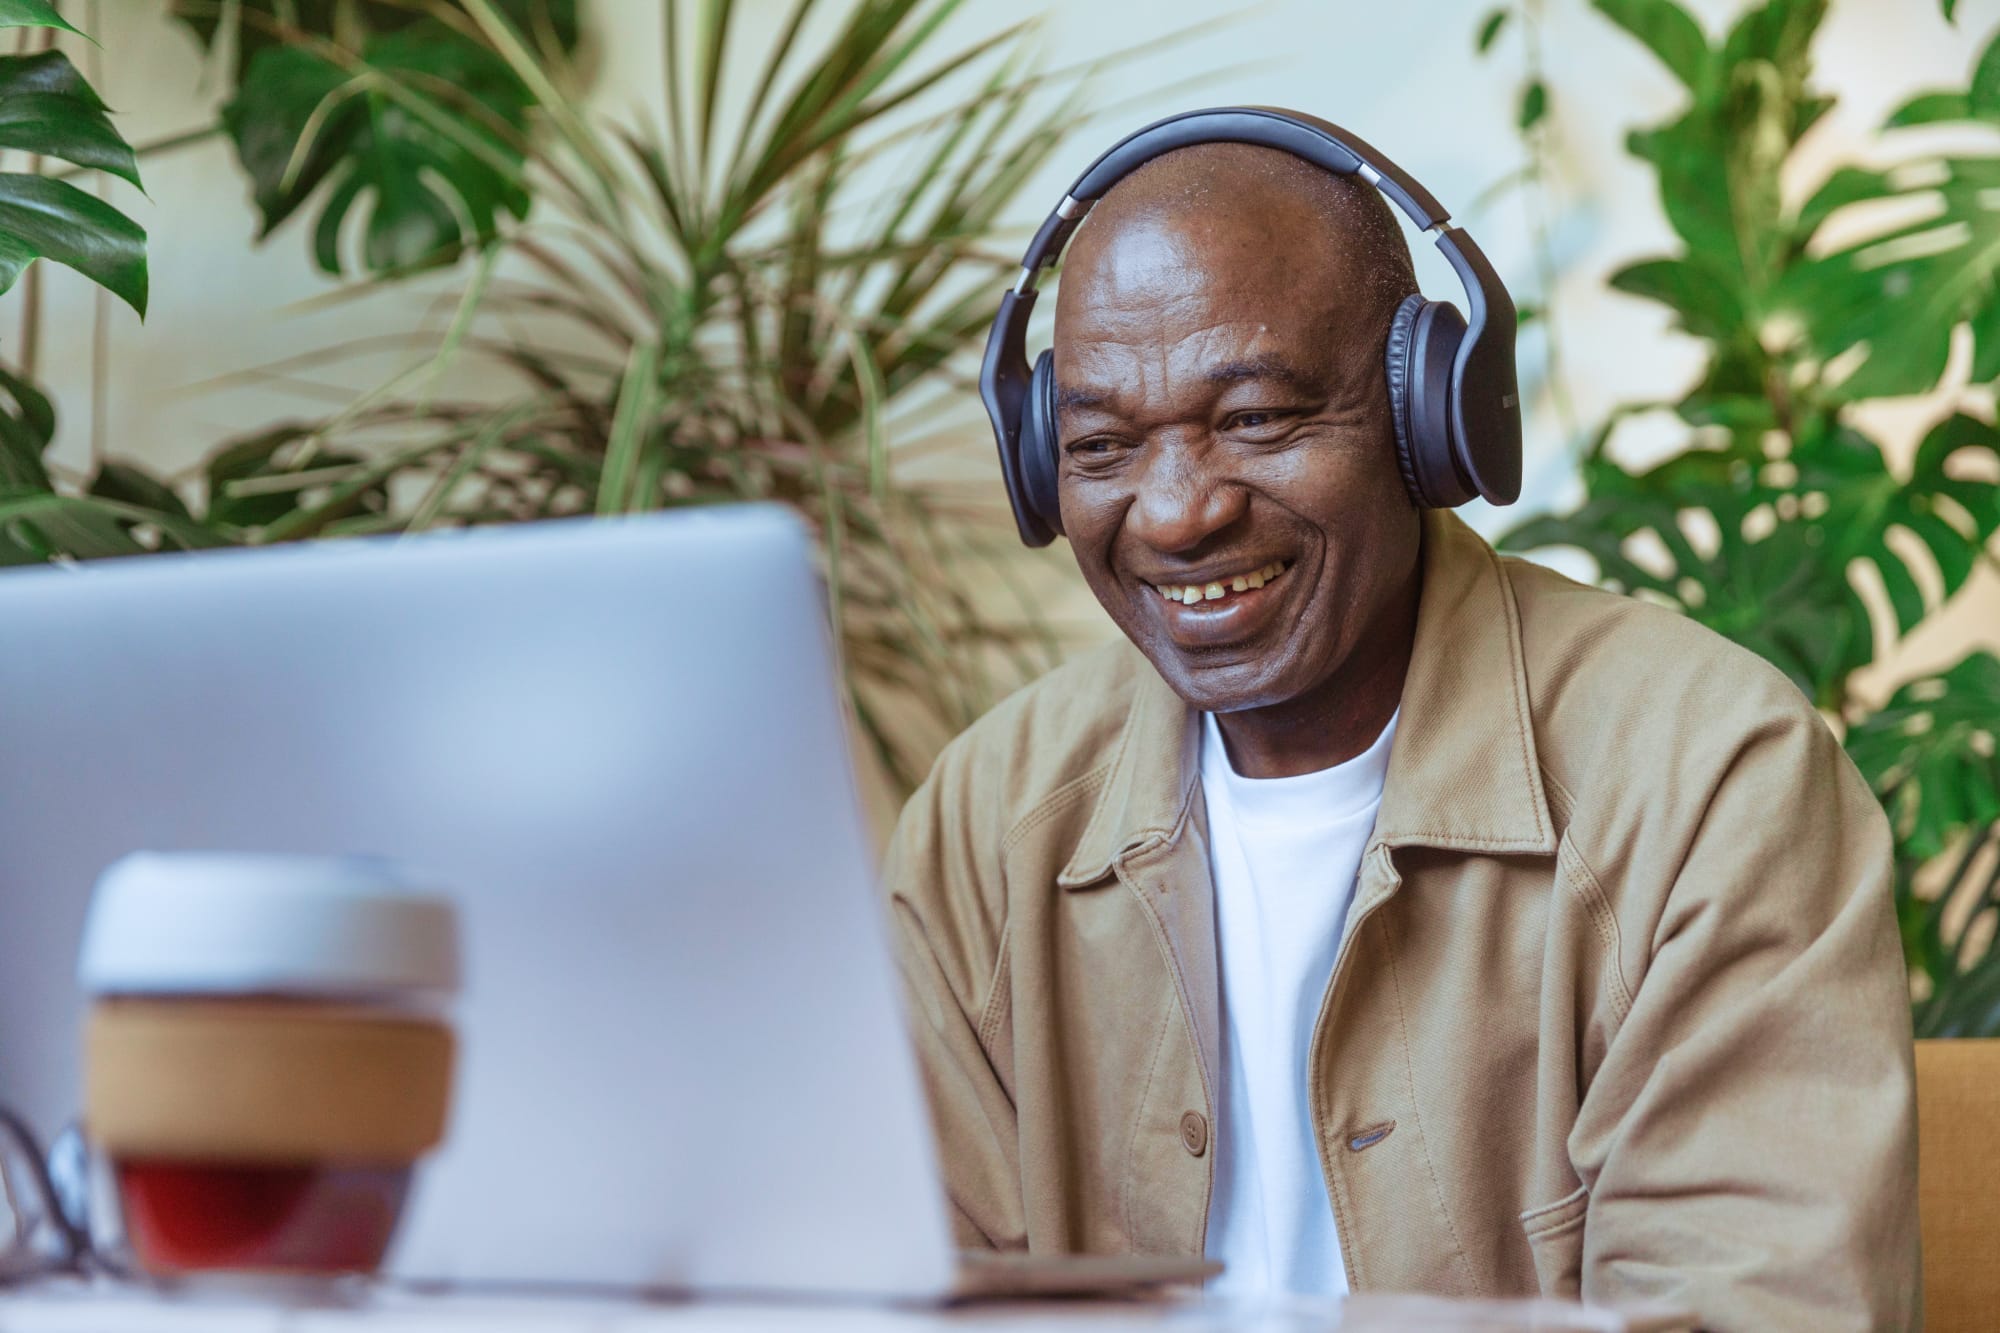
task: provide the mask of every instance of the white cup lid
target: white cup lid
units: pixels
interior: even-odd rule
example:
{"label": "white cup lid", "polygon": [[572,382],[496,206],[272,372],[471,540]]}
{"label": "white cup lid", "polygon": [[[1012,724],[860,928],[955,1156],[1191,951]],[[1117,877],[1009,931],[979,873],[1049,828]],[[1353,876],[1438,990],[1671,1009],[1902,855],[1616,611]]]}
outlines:
{"label": "white cup lid", "polygon": [[373,858],[201,852],[140,852],[115,861],[99,878],[89,910],[79,962],[79,982],[88,994],[275,994],[352,997],[452,992],[459,984],[456,915],[449,899],[413,888],[388,862]]}

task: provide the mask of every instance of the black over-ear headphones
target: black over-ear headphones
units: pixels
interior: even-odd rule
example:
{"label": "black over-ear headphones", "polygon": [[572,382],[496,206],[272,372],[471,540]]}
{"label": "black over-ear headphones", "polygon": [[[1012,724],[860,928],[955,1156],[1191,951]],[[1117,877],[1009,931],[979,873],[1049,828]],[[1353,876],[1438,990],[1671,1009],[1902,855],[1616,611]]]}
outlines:
{"label": "black over-ear headphones", "polygon": [[1521,480],[1521,429],[1515,359],[1516,313],[1511,299],[1481,250],[1422,186],[1360,139],[1318,118],[1272,108],[1225,107],[1183,113],[1146,126],[1105,152],[1082,174],[1028,245],[1018,282],[1003,298],[990,333],[980,379],[981,394],[995,429],[1002,470],[1021,537],[1030,546],[1044,546],[1062,532],[1057,490],[1058,458],[1052,352],[1042,351],[1031,371],[1024,346],[1040,271],[1052,264],[1089,209],[1123,178],[1161,154],[1201,143],[1238,142],[1281,150],[1338,175],[1359,174],[1397,204],[1435,243],[1459,276],[1468,298],[1469,320],[1449,303],[1409,295],[1394,313],[1384,355],[1398,460],[1409,495],[1420,507],[1453,507],[1478,495],[1498,505],[1516,500]]}

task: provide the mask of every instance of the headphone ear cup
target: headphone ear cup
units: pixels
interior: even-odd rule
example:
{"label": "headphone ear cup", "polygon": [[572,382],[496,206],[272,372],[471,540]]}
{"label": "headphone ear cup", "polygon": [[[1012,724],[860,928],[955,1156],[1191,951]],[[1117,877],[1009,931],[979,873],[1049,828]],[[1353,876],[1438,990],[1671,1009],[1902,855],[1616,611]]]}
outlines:
{"label": "headphone ear cup", "polygon": [[1024,498],[1033,513],[1056,534],[1063,535],[1057,482],[1058,461],[1053,363],[1052,351],[1044,350],[1035,361],[1025,402],[1019,445]]}
{"label": "headphone ear cup", "polygon": [[1425,301],[1414,317],[1407,358],[1406,404],[1409,458],[1425,504],[1437,508],[1457,507],[1479,494],[1459,456],[1454,372],[1458,351],[1467,333],[1467,322],[1454,305],[1443,301]]}
{"label": "headphone ear cup", "polygon": [[1391,319],[1385,350],[1385,366],[1397,464],[1410,499],[1420,508],[1429,506],[1414,464],[1410,405],[1411,357],[1417,315],[1427,302],[1421,294],[1412,293],[1399,304]]}

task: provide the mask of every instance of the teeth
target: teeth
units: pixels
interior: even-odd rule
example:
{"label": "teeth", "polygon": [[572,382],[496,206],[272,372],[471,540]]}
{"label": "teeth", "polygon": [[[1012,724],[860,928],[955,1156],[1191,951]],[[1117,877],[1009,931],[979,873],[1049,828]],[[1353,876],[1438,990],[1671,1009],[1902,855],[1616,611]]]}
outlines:
{"label": "teeth", "polygon": [[1252,572],[1230,576],[1226,579],[1200,584],[1178,585],[1156,585],[1156,590],[1167,600],[1191,605],[1207,600],[1219,600],[1232,592],[1239,593],[1262,587],[1288,567],[1288,562],[1280,560],[1272,562]]}

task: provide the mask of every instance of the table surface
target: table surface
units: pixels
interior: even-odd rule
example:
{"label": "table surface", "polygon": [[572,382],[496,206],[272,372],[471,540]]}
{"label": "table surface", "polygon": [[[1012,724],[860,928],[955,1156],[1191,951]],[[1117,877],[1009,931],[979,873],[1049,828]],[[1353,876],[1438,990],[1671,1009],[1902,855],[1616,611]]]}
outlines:
{"label": "table surface", "polygon": [[73,1283],[47,1283],[0,1293],[0,1333],[740,1333],[745,1330],[835,1329],[836,1333],[963,1333],[967,1330],[1050,1333],[1125,1333],[1138,1330],[1197,1333],[1226,1329],[1265,1333],[1382,1333],[1387,1330],[1429,1330],[1440,1333],[1664,1333],[1689,1327],[1688,1321],[1658,1312],[1618,1311],[1552,1302],[1461,1302],[1428,1297],[1362,1296],[1345,1300],[1294,1300],[1252,1304],[1188,1297],[1080,1302],[977,1303],[947,1309],[746,1300],[640,1304],[608,1300],[418,1294],[355,1289],[345,1299],[268,1289],[192,1288],[168,1293]]}

